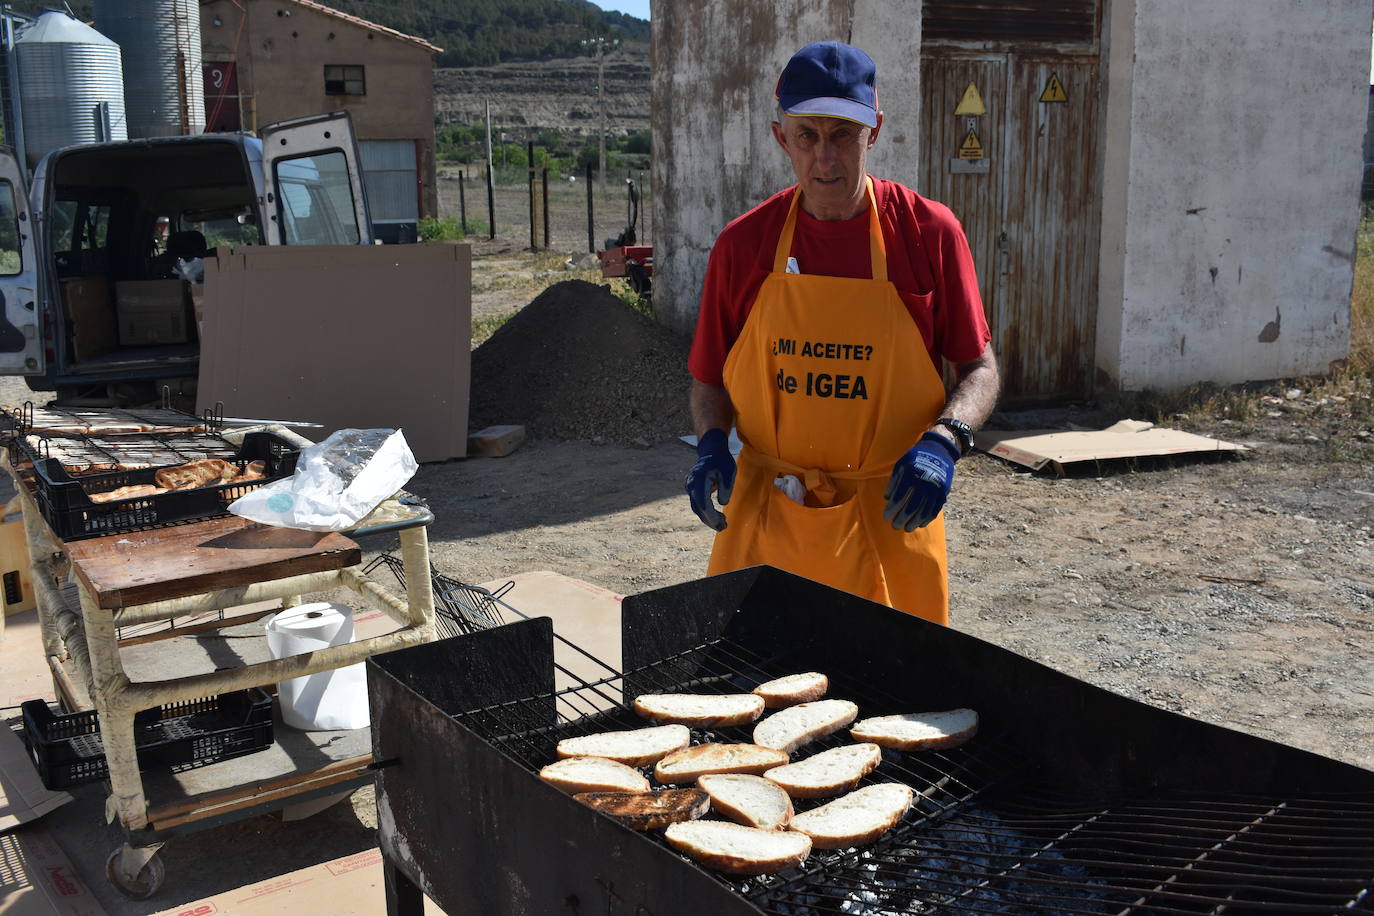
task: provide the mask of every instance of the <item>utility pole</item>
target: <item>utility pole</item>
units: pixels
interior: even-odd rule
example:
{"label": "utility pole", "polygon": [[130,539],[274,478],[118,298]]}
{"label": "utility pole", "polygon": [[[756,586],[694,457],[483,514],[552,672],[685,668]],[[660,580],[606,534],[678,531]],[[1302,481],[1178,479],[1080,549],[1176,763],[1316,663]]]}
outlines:
{"label": "utility pole", "polygon": [[599,114],[599,172],[598,176],[599,190],[604,198],[606,191],[606,141],[607,123],[604,84],[604,67],[606,55],[618,47],[619,39],[608,39],[604,37],[581,40],[581,45],[596,56],[598,65],[597,89],[598,95],[597,103]]}

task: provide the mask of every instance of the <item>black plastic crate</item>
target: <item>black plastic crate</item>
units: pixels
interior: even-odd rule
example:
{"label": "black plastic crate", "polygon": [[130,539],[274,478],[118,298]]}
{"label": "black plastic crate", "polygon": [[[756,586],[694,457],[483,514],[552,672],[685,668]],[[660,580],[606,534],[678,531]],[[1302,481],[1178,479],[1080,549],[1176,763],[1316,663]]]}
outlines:
{"label": "black plastic crate", "polygon": [[[136,714],[134,732],[140,770],[157,768],[188,769],[265,750],[274,744],[272,698],[258,687],[210,697],[179,701]],[[105,777],[109,772],[95,710],[66,714],[54,713],[43,699],[22,703],[23,724],[29,751],[46,788],[60,789]]]}
{"label": "black plastic crate", "polygon": [[161,466],[109,472],[72,477],[56,458],[39,458],[33,463],[38,508],[59,538],[69,541],[126,532],[226,514],[229,503],[262,485],[293,475],[298,455],[296,445],[270,432],[247,433],[236,455],[230,460],[242,469],[254,460],[266,461],[265,477],[247,482],[232,482],[218,486],[201,487],[106,502],[93,502],[89,495],[134,485],[154,483]]}

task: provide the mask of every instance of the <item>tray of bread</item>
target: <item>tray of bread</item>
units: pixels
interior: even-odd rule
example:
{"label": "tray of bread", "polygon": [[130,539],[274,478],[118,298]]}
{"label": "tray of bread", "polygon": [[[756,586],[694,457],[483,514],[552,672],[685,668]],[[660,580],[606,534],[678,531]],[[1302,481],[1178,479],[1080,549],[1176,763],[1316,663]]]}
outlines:
{"label": "tray of bread", "polygon": [[30,401],[20,407],[0,409],[0,432],[11,434],[30,434],[67,436],[82,435],[119,435],[149,433],[171,434],[208,432],[217,429],[220,424],[214,416],[198,417],[169,407],[140,409],[35,407]]}
{"label": "tray of bread", "polygon": [[[36,456],[32,464],[35,496],[38,507],[56,535],[64,540],[76,540],[173,524],[227,514],[228,505],[254,488],[293,474],[298,453],[295,444],[270,432],[248,433],[237,448],[216,436],[198,436],[171,449],[160,436],[163,445],[142,450],[125,446],[104,453],[119,456],[110,468],[110,460],[93,461],[93,453],[74,451]],[[137,437],[120,437],[132,443]]]}
{"label": "tray of bread", "polygon": [[211,433],[96,435],[44,435],[29,433],[12,440],[23,457],[36,464],[41,460],[50,459],[60,463],[68,475],[78,476],[170,466],[211,459],[229,459],[236,455],[238,448],[219,435]]}

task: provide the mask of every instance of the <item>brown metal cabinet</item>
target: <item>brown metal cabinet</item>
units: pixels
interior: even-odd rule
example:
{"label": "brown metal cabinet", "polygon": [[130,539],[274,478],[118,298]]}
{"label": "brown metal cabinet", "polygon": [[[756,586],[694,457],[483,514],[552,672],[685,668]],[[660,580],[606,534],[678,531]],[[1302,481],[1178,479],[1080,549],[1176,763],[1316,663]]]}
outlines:
{"label": "brown metal cabinet", "polygon": [[1096,323],[1100,200],[1099,110],[1101,0],[1056,0],[1034,5],[1008,0],[927,0],[924,11],[922,56],[923,158],[920,193],[948,205],[964,225],[975,259],[995,346],[1002,363],[1007,401],[1085,396],[1091,391]]}

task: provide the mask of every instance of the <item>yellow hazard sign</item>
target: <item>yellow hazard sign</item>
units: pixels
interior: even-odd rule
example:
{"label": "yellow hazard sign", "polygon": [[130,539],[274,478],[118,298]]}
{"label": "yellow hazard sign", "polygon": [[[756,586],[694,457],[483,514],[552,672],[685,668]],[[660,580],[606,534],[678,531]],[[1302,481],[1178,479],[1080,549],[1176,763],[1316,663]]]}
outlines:
{"label": "yellow hazard sign", "polygon": [[976,132],[970,129],[967,133],[959,149],[959,158],[965,160],[980,160],[985,157],[984,148]]}
{"label": "yellow hazard sign", "polygon": [[1067,95],[1061,82],[1056,72],[1052,72],[1050,77],[1038,100],[1043,103],[1064,103],[1068,101]]}
{"label": "yellow hazard sign", "polygon": [[974,83],[970,82],[964,92],[954,112],[955,116],[981,116],[986,114],[986,107]]}

